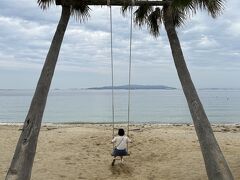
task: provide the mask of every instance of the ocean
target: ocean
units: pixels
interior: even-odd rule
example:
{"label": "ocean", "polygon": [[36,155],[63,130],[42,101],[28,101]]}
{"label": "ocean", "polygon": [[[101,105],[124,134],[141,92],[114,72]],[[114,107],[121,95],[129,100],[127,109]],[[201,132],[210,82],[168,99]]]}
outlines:
{"label": "ocean", "polygon": [[[73,89],[57,90],[50,90],[48,99],[43,118],[43,122],[48,123],[112,123],[112,117],[111,90],[91,90]],[[130,119],[130,123],[192,123],[192,121],[186,101],[182,90],[178,89],[176,90],[132,90],[131,93]],[[240,123],[240,89],[228,89],[230,90],[212,89],[204,89],[200,90],[197,90],[208,117],[211,123],[227,124],[230,123]],[[19,123],[24,122],[26,116],[30,105],[34,90],[11,90],[0,89],[0,123]],[[127,122],[127,118],[128,90],[115,90],[115,94],[114,98],[115,102],[115,122],[123,123]]]}

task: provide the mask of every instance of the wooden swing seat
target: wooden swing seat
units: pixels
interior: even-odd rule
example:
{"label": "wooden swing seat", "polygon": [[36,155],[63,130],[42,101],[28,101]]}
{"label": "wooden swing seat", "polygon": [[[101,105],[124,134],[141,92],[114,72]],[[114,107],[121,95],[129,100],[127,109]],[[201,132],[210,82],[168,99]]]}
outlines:
{"label": "wooden swing seat", "polygon": [[[129,153],[125,155],[122,156],[130,156],[130,153]],[[114,156],[112,152],[111,155],[112,156]],[[121,156],[117,156],[115,157],[119,157]]]}

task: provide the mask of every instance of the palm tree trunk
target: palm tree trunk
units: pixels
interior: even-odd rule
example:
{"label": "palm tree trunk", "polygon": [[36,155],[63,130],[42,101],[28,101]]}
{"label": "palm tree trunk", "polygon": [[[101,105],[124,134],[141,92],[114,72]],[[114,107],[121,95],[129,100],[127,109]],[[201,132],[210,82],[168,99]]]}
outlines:
{"label": "palm tree trunk", "polygon": [[62,14],[53,39],[42,70],[31,104],[26,118],[24,124],[22,132],[18,141],[12,161],[10,167],[6,176],[6,180],[29,180],[31,177],[31,173],[34,159],[36,150],[38,137],[41,126],[42,119],[47,99],[48,94],[50,87],[56,64],[63,39],[70,16],[70,8],[62,6]]}
{"label": "palm tree trunk", "polygon": [[167,33],[170,44],[175,65],[182,86],[190,111],[194,124],[195,128],[200,144],[205,163],[207,173],[209,180],[234,180],[233,176],[223,155],[215,137],[209,121],[199,98],[196,90],[192,81],[186,64],[184,58],[180,43],[175,29],[171,14],[167,11],[166,7],[164,14],[164,23]]}

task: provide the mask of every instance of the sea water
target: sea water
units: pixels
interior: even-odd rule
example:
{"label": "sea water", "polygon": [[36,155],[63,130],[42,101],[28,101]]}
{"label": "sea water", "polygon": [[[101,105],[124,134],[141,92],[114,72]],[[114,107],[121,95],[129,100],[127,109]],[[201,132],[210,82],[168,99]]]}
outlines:
{"label": "sea water", "polygon": [[[56,90],[50,90],[42,122],[49,123],[112,123],[112,101],[111,90],[88,90],[76,89]],[[180,88],[176,90],[131,90],[130,109],[130,123],[192,123],[192,121],[184,94]],[[214,90],[198,90],[199,95],[207,115],[211,123],[240,123],[240,89],[220,90]],[[4,123],[24,122],[26,116],[35,90],[0,90],[0,123],[6,122]],[[127,122],[128,112],[128,90],[115,90],[114,95],[114,107],[115,121],[118,122],[123,123]]]}

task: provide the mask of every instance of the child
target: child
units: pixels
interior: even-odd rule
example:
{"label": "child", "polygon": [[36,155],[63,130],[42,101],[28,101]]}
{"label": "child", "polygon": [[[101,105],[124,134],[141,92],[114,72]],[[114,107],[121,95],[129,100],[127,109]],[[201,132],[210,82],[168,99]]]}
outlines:
{"label": "child", "polygon": [[124,136],[125,134],[124,129],[120,129],[119,128],[118,133],[119,136],[114,137],[114,140],[113,138],[112,143],[115,143],[115,147],[112,154],[114,157],[113,162],[112,160],[112,165],[113,167],[117,156],[120,156],[121,160],[122,163],[123,161],[123,156],[126,156],[128,154],[127,149],[127,143],[132,141],[126,136]]}

